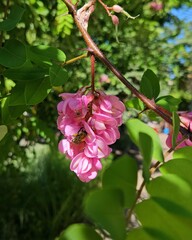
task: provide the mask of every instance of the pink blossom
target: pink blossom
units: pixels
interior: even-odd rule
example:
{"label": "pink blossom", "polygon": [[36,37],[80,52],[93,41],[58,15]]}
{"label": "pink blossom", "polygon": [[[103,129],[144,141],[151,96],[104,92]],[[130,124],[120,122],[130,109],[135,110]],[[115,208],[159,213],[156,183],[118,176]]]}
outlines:
{"label": "pink blossom", "polygon": [[150,3],[150,8],[156,11],[159,11],[163,9],[163,3],[159,2],[159,3],[155,1],[151,2]]}
{"label": "pink blossom", "polygon": [[103,73],[100,77],[99,81],[102,83],[110,83],[110,79],[109,79],[108,75],[104,74]]}
{"label": "pink blossom", "polygon": [[[180,125],[183,127],[187,129],[191,132],[192,132],[192,112],[181,112],[180,114],[179,112],[180,118]],[[188,146],[192,146],[192,141],[190,139],[186,139],[182,141],[183,137],[181,133],[179,133],[177,137],[177,139],[176,141],[178,145],[177,145],[176,149],[182,148]],[[171,148],[172,146],[172,133],[173,135],[172,130],[173,132],[172,128],[171,131],[167,138],[166,142],[167,146]],[[181,141],[181,142],[179,145],[178,143]]]}
{"label": "pink blossom", "polygon": [[93,179],[97,176],[97,172],[102,168],[100,160],[110,155],[111,149],[108,145],[113,144],[120,136],[118,128],[122,123],[122,116],[125,108],[122,102],[116,97],[107,95],[101,91],[95,93],[95,97],[90,91],[85,95],[85,90],[80,90],[74,94],[64,93],[59,95],[62,97],[62,101],[58,103],[57,109],[59,115],[57,121],[58,128],[65,137],[59,143],[58,147],[60,152],[66,155],[71,161],[71,170],[74,171],[81,181],[87,182]]}
{"label": "pink blossom", "polygon": [[82,152],[83,153],[79,153],[76,157],[72,159],[70,167],[71,171],[74,171],[77,175],[81,181],[86,182],[88,182],[96,177],[97,175],[98,170],[100,170],[102,169],[102,165],[99,159],[97,158],[89,158]]}

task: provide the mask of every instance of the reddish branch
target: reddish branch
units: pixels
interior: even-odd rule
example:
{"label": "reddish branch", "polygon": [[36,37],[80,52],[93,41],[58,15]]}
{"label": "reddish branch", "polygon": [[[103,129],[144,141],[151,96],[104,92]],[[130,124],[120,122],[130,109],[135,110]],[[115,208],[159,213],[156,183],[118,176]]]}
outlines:
{"label": "reddish branch", "polygon": [[[90,15],[93,11],[96,0],[88,0],[90,1],[79,10],[77,12],[76,5],[72,4],[71,0],[63,0],[63,1],[67,6],[69,11],[72,15],[74,19],[75,23],[82,35],[87,45],[87,48],[90,49],[91,53],[110,69],[125,86],[137,97],[145,104],[147,108],[153,110],[156,114],[160,116],[167,122],[172,125],[171,113],[159,106],[155,104],[154,100],[149,99],[144,95],[137,90],[121,73],[105,56],[94,42],[87,31],[87,25],[84,24],[85,20],[81,20],[83,19],[81,13],[83,12],[84,16],[86,13],[88,17],[87,19],[89,19]],[[188,135],[190,134],[186,128],[180,127],[181,134]]]}

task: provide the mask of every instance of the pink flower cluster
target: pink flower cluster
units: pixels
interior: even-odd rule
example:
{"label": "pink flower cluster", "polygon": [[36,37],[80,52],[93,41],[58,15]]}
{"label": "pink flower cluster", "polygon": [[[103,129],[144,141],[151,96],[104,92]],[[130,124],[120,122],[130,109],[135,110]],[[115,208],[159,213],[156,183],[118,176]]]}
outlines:
{"label": "pink flower cluster", "polygon": [[88,182],[96,177],[98,171],[102,169],[101,158],[107,157],[110,154],[111,150],[108,145],[113,144],[120,136],[118,128],[122,123],[122,115],[125,110],[124,104],[115,96],[107,95],[101,91],[95,94],[89,92],[85,95],[85,91],[80,90],[75,94],[65,93],[60,94],[62,100],[57,107],[59,116],[57,122],[58,128],[65,137],[59,143],[59,151],[67,155],[67,156],[71,161],[70,167],[71,171],[74,171],[81,181]]}
{"label": "pink flower cluster", "polygon": [[[180,117],[180,122],[181,126],[182,126],[187,129],[191,132],[192,132],[192,112],[183,112],[178,115],[180,115],[179,119]],[[190,139],[186,139],[183,141],[182,142],[183,137],[181,133],[179,133],[177,137],[177,142],[178,144],[181,140],[181,143],[175,148],[177,149],[182,148],[188,146],[192,146],[192,141]],[[171,128],[171,132],[168,136],[166,142],[167,146],[171,148],[172,146],[172,131],[173,131]]]}

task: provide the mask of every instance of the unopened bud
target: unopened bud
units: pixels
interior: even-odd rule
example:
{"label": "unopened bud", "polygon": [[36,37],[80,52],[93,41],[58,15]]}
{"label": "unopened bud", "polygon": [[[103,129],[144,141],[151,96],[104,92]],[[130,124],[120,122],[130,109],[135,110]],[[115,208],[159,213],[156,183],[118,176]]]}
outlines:
{"label": "unopened bud", "polygon": [[113,15],[111,16],[113,24],[117,26],[119,23],[119,18],[115,15]]}
{"label": "unopened bud", "polygon": [[123,11],[123,8],[122,7],[118,5],[114,5],[112,8],[113,11],[117,13],[119,13]]}

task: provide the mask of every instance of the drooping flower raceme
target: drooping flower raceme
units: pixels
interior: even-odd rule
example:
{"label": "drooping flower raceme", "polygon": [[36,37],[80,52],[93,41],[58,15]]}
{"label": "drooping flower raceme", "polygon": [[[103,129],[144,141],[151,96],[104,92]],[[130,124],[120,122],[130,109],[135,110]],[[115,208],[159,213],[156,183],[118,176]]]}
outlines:
{"label": "drooping flower raceme", "polygon": [[59,143],[58,147],[60,152],[66,154],[71,161],[70,167],[71,171],[74,171],[81,181],[88,182],[96,177],[98,171],[102,169],[101,158],[107,157],[111,151],[110,145],[114,143],[120,136],[118,128],[122,123],[122,116],[126,106],[115,96],[107,95],[103,91],[93,94],[89,91],[86,95],[84,91],[80,90],[75,94],[65,93],[60,94],[62,101],[58,104],[57,108],[59,116],[57,122],[58,128],[64,136],[64,137]]}
{"label": "drooping flower raceme", "polygon": [[[183,112],[179,114],[180,122],[181,126],[187,129],[191,132],[192,132],[192,112]],[[183,137],[181,133],[179,133],[177,137],[177,141],[176,139],[178,145],[177,145],[176,149],[182,148],[188,146],[192,146],[192,141],[190,139],[186,139],[182,141]],[[167,146],[171,148],[172,146],[172,130],[173,132],[172,128],[171,131],[167,138],[166,142]],[[178,143],[181,142],[180,144]]]}

